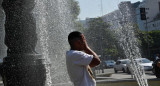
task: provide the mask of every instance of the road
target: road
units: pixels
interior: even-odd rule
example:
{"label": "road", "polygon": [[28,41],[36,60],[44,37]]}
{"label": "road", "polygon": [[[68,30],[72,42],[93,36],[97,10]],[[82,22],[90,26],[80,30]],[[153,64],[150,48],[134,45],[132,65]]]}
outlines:
{"label": "road", "polygon": [[[132,78],[131,74],[124,73],[119,71],[118,73],[114,73],[114,69],[113,68],[111,69],[104,69],[104,73],[101,72],[103,71],[96,71],[98,81],[99,80],[107,80],[105,79],[110,80],[131,80],[135,78]],[[145,78],[148,79],[154,79],[157,77],[151,72],[153,71],[146,71],[145,75],[146,73]]]}

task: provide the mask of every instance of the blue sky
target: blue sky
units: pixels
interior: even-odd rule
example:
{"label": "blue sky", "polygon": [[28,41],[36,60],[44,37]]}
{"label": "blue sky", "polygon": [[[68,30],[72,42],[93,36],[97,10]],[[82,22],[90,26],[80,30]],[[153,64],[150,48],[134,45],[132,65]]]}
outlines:
{"label": "blue sky", "polygon": [[[87,17],[92,18],[93,17],[97,17],[102,15],[101,6],[101,0],[76,0],[79,1],[80,9],[81,9],[79,17],[79,19],[83,20]],[[111,12],[117,9],[118,9],[118,4],[123,1],[131,1],[133,3],[139,1],[143,1],[141,0],[102,0],[103,4],[102,2],[103,10],[103,15]]]}

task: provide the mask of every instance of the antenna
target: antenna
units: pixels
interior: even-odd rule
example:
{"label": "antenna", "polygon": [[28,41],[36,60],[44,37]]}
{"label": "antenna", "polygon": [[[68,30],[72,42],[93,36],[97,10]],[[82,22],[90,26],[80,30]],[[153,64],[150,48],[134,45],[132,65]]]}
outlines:
{"label": "antenna", "polygon": [[103,0],[101,0],[101,14],[103,17]]}

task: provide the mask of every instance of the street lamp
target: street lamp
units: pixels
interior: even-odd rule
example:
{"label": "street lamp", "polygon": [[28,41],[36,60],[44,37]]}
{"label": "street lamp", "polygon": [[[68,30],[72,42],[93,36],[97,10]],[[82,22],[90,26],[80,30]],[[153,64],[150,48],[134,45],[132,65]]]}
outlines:
{"label": "street lamp", "polygon": [[150,58],[150,53],[149,44],[149,40],[148,35],[149,37],[149,32],[147,22],[148,24],[147,20],[148,18],[146,16],[146,9],[148,10],[150,8],[143,8],[145,7],[141,8],[140,9],[140,14],[141,20],[145,20],[146,24],[145,22],[145,27],[147,31],[147,50],[148,58]]}

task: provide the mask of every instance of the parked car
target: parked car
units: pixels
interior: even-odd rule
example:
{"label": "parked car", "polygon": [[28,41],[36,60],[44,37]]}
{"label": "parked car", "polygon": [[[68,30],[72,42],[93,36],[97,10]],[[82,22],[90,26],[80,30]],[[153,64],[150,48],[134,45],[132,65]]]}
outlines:
{"label": "parked car", "polygon": [[[143,67],[145,71],[151,71],[152,69],[152,64],[153,62],[146,58],[139,58],[134,60],[136,61],[134,62],[138,62],[136,63]],[[127,65],[127,73],[131,73],[132,69],[131,71],[130,65],[130,62],[128,62]]]}
{"label": "parked car", "polygon": [[126,64],[129,62],[129,59],[120,59],[122,60],[118,60],[114,66],[114,70],[116,74],[118,71],[123,71],[125,73],[127,70]]}
{"label": "parked car", "polygon": [[108,60],[106,61],[105,62],[105,67],[108,68],[113,68],[113,66],[114,66],[116,62],[113,60]]}

